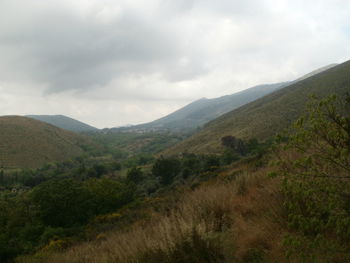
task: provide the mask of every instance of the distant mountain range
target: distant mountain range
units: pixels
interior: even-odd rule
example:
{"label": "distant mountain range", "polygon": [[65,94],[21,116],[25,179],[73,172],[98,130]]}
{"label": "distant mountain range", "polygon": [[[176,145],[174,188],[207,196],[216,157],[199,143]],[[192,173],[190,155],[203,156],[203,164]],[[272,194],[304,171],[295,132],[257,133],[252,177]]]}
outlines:
{"label": "distant mountain range", "polygon": [[226,113],[242,106],[248,103],[265,96],[275,91],[314,75],[333,67],[337,64],[332,64],[311,72],[294,81],[284,82],[280,83],[259,85],[230,95],[223,96],[218,98],[210,99],[203,98],[193,102],[178,110],[166,116],[151,122],[143,124],[125,127],[121,127],[109,129],[112,132],[137,132],[168,131],[179,132],[190,131],[202,126],[212,120]]}
{"label": "distant mountain range", "polygon": [[76,132],[80,132],[97,131],[98,129],[94,127],[82,122],[63,115],[27,115],[26,117],[32,118],[41,121],[45,122],[60,128],[70,131]]}
{"label": "distant mountain range", "polygon": [[186,140],[167,150],[164,154],[177,154],[183,152],[208,153],[220,152],[223,148],[221,145],[221,137],[231,135],[243,139],[256,138],[260,140],[265,140],[275,135],[282,130],[289,127],[291,123],[297,119],[305,110],[310,94],[315,94],[322,97],[332,94],[336,94],[340,97],[344,96],[346,92],[350,92],[350,60],[344,63],[330,68],[315,75],[310,76],[245,105],[227,113],[205,125],[203,129]]}
{"label": "distant mountain range", "polygon": [[82,155],[87,147],[96,147],[96,144],[91,141],[88,137],[75,133],[61,129],[49,124],[30,118],[19,116],[2,116],[0,120],[0,167],[9,168],[34,168],[39,167],[45,163],[62,161],[70,159],[77,156]]}

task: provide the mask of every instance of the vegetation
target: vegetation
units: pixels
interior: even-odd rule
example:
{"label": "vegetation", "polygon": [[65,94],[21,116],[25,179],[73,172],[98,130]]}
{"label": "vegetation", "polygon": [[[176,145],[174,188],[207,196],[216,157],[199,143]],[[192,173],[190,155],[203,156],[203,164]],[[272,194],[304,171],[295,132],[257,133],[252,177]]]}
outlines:
{"label": "vegetation", "polygon": [[[21,263],[90,262],[165,262],[169,263],[186,262],[194,263],[211,262],[350,262],[350,198],[350,94],[342,100],[334,96],[321,100],[314,97],[308,109],[308,113],[296,122],[291,129],[274,141],[266,135],[263,142],[252,136],[242,137],[235,133],[235,127],[225,130],[225,126],[215,125],[228,118],[229,114],[210,124],[208,129],[221,129],[212,133],[221,152],[214,151],[210,154],[192,153],[192,149],[209,149],[205,142],[174,155],[153,155],[175,142],[181,140],[182,136],[169,133],[134,134],[124,133],[90,134],[95,143],[79,144],[85,154],[60,162],[51,162],[37,169],[18,169],[0,168],[0,261]],[[350,85],[349,62],[300,82],[238,110],[234,114],[249,112],[264,116],[276,106],[275,111],[282,109],[280,115],[271,115],[272,125],[286,114],[291,122],[300,112],[288,112],[289,107],[303,108],[303,98],[298,97],[315,88],[318,84],[330,82],[338,76],[342,76],[343,84]],[[254,128],[259,135],[267,130],[260,119],[247,125],[247,130]],[[71,137],[61,137],[61,130],[54,128],[55,137],[67,142]],[[335,82],[332,87],[338,94],[347,89]],[[279,123],[280,127],[272,127],[271,134],[280,129],[285,123]],[[52,132],[53,126],[46,126],[45,132]],[[319,95],[326,91],[321,84]],[[23,132],[20,124],[15,130]]]}
{"label": "vegetation", "polygon": [[[191,262],[195,263],[210,262],[263,262],[268,259],[265,254],[266,247],[270,246],[274,238],[270,228],[266,229],[265,224],[273,219],[274,215],[267,215],[265,211],[277,204],[270,196],[276,191],[267,183],[263,189],[258,186],[269,178],[261,179],[257,175],[249,176],[241,182],[242,177],[238,177],[234,180],[224,184],[213,182],[209,185],[200,187],[193,191],[181,194],[179,199],[176,203],[172,203],[173,208],[169,211],[169,202],[162,211],[157,204],[158,211],[150,211],[150,219],[144,219],[126,227],[115,230],[111,233],[106,233],[103,238],[99,237],[95,241],[83,243],[79,246],[64,250],[59,249],[49,251],[43,250],[31,257],[18,258],[18,262],[48,262],[52,263],[61,262],[145,262],[151,263],[166,262],[172,263],[181,262]],[[254,196],[265,202],[263,206],[253,206],[248,200]],[[248,209],[255,209],[256,214],[250,217],[250,220],[239,220],[242,215],[246,218]],[[243,240],[246,235],[250,235],[250,238],[239,245],[235,242],[237,238]],[[244,184],[252,189],[241,194],[241,184]],[[277,227],[274,223],[271,227]],[[252,246],[257,248],[251,250]]]}
{"label": "vegetation", "polygon": [[[40,250],[33,256],[18,258],[18,262],[133,262],[199,262],[349,262],[349,245],[350,213],[348,205],[349,188],[349,160],[350,122],[349,111],[332,97],[321,101],[314,101],[307,116],[299,120],[295,125],[293,130],[281,138],[275,148],[279,158],[260,151],[262,145],[255,140],[246,142],[237,138],[227,138],[222,142],[239,157],[237,161],[225,166],[225,155],[203,155],[185,154],[180,157],[161,157],[154,162],[148,171],[140,168],[130,168],[125,180],[137,187],[136,192],[145,187],[149,179],[159,180],[156,192],[143,192],[142,201],[134,209],[114,211],[95,220],[112,222],[116,228],[109,234],[100,235],[93,241],[83,243],[76,247],[62,249],[63,243],[51,243]],[[239,155],[239,149],[234,149],[236,144],[226,143],[239,141],[247,151],[245,156]],[[277,175],[267,164],[270,159],[277,160]],[[121,224],[123,216],[130,222]],[[135,217],[136,210],[140,213]],[[130,221],[130,216],[136,219]]]}
{"label": "vegetation", "polygon": [[332,96],[320,101],[314,98],[310,106],[309,114],[299,119],[294,126],[294,130],[289,138],[286,148],[293,154],[288,156],[283,156],[280,161],[280,172],[284,177],[283,189],[285,197],[284,205],[287,213],[288,226],[290,232],[285,241],[287,249],[286,253],[288,257],[294,257],[303,262],[350,262],[350,211],[349,207],[350,189],[350,99],[349,95],[345,101],[336,100],[336,96]]}
{"label": "vegetation", "polygon": [[36,168],[50,162],[57,162],[67,160],[84,154],[90,149],[96,148],[98,146],[86,137],[63,130],[42,122],[37,121],[33,119],[15,116],[0,117],[0,167],[9,168]]}
{"label": "vegetation", "polygon": [[[108,132],[106,133],[100,132],[98,133],[90,133],[90,137],[97,143],[103,146],[106,152],[110,153],[114,158],[119,159],[124,159],[127,157],[134,157],[133,159],[138,162],[143,162],[145,164],[154,159],[153,155],[183,140],[188,135],[184,134],[164,133],[149,132],[151,133],[113,132]],[[130,167],[134,165],[136,164],[131,164]]]}
{"label": "vegetation", "polygon": [[134,197],[134,187],[129,185],[125,182],[103,178],[101,179],[90,179],[86,181],[80,181],[72,179],[52,179],[41,184],[28,191],[22,190],[18,192],[5,191],[1,192],[0,199],[0,206],[1,210],[0,221],[0,227],[1,231],[0,238],[0,258],[1,262],[5,262],[20,254],[31,252],[37,248],[51,244],[57,240],[61,240],[67,246],[71,241],[84,238],[78,235],[84,234],[83,229],[86,224],[97,215],[108,213],[117,209],[132,201]]}
{"label": "vegetation", "polygon": [[[128,168],[129,163],[128,159],[120,163],[110,161],[110,159],[79,158],[61,163],[47,165],[39,169],[31,170],[15,171],[11,173],[2,171],[1,182],[3,186],[0,196],[3,212],[0,216],[2,234],[1,239],[4,245],[0,254],[2,260],[10,260],[18,255],[35,251],[39,249],[43,250],[68,247],[78,241],[89,237],[90,233],[106,227],[112,227],[111,222],[120,219],[119,211],[127,205],[135,206],[136,212],[139,208],[139,201],[144,207],[150,197],[162,195],[185,184],[195,189],[200,183],[217,177],[219,170],[228,163],[225,156],[188,154],[180,157],[161,157],[146,166],[135,166]],[[178,249],[192,249],[193,243],[203,246],[200,250],[208,248],[205,240],[196,231],[192,232],[188,229],[178,244]],[[161,253],[157,255],[151,255],[162,258],[166,256]],[[187,238],[193,239],[187,244]],[[148,251],[143,257],[149,257]],[[128,169],[124,175],[123,169]],[[237,159],[244,157],[238,155]],[[141,162],[137,165],[145,164]]]}

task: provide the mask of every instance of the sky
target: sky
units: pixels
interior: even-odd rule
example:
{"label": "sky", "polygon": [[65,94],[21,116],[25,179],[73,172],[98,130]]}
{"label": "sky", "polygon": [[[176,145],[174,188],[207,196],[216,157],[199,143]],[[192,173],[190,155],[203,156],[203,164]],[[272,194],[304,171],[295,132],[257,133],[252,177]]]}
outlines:
{"label": "sky", "polygon": [[0,0],[0,115],[53,114],[63,114],[100,128],[148,122],[166,115],[193,101],[203,97],[212,98],[235,93],[255,85],[292,80],[316,69],[332,63],[340,63],[350,59],[350,1],[346,0],[215,0],[74,0]]}

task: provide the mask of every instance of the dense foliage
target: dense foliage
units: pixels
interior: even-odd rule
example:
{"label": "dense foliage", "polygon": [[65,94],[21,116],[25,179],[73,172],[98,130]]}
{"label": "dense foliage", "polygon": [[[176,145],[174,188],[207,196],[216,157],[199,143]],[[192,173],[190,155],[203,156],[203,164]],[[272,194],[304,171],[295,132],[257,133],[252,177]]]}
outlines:
{"label": "dense foliage", "polygon": [[119,219],[118,209],[136,200],[142,200],[182,184],[187,184],[194,188],[201,182],[216,176],[222,167],[241,158],[250,158],[248,153],[256,155],[262,144],[255,142],[253,147],[251,143],[245,143],[247,156],[243,156],[231,148],[222,155],[206,155],[184,154],[178,157],[161,157],[155,160],[144,153],[138,154],[126,159],[121,158],[92,156],[81,157],[60,163],[53,163],[34,170],[0,170],[0,183],[2,187],[0,193],[0,227],[1,231],[0,238],[1,249],[0,254],[1,261],[10,260],[19,255],[34,252],[38,249],[44,249],[48,247],[56,247],[63,248],[75,241],[83,239],[86,227],[90,228],[94,225],[99,228],[98,224],[103,225],[107,221]]}
{"label": "dense foliage", "polygon": [[290,155],[281,157],[280,167],[285,179],[284,183],[285,205],[290,235],[286,238],[287,256],[296,257],[303,262],[350,262],[350,245],[350,152],[350,96],[345,101],[337,100],[335,96],[319,101],[314,98],[309,108],[309,113],[297,121],[286,146]]}
{"label": "dense foliage", "polygon": [[114,211],[133,200],[134,196],[134,187],[126,182],[106,178],[96,179],[89,179],[85,181],[74,179],[56,178],[42,183],[30,190],[20,189],[17,191],[4,191],[0,193],[0,227],[1,231],[0,238],[0,261],[2,262],[11,259],[20,254],[31,252],[36,248],[46,245],[48,242],[59,239],[68,241],[72,237],[79,238],[79,234],[83,233],[83,227],[89,220],[100,214],[108,213]]}

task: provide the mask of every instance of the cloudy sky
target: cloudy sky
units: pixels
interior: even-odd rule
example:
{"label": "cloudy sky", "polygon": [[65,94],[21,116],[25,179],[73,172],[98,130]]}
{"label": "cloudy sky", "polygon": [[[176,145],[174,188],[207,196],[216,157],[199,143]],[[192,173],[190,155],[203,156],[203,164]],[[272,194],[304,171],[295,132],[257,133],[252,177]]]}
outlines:
{"label": "cloudy sky", "polygon": [[215,0],[65,0],[0,0],[0,115],[49,114],[64,114],[101,128],[146,122],[159,118],[197,99],[204,97],[211,98],[234,93],[258,84],[292,80],[308,72],[331,63],[339,63],[350,59],[350,0]]}

